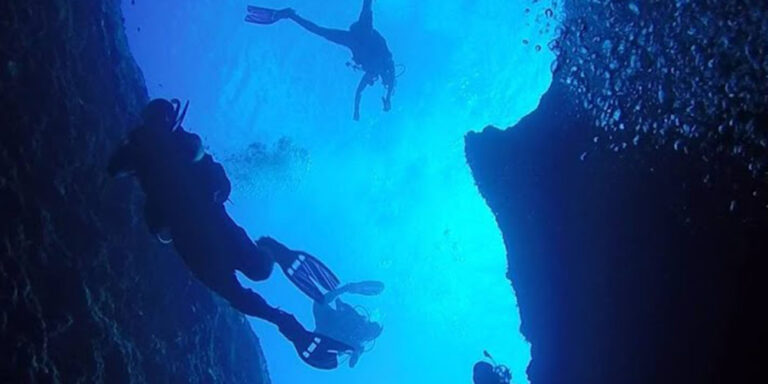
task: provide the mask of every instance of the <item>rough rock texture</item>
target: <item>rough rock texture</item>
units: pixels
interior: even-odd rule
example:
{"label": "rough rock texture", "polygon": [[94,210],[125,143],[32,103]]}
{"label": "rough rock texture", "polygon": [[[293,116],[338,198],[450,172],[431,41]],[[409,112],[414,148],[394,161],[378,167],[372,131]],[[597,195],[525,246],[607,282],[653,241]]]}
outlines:
{"label": "rough rock texture", "polygon": [[[640,146],[631,151],[595,150],[585,157],[581,154],[592,145],[593,118],[575,106],[579,101],[557,80],[536,111],[505,132],[492,128],[466,137],[467,153],[477,184],[496,216],[507,246],[510,278],[516,290],[523,322],[522,331],[532,344],[532,361],[528,371],[531,383],[748,383],[767,382],[768,311],[764,310],[768,289],[768,209],[765,195],[753,195],[761,183],[732,158],[722,158],[716,165],[693,160],[682,152]],[[709,173],[710,183],[701,181]]]}
{"label": "rough rock texture", "polygon": [[559,56],[554,68],[567,87],[591,113],[601,145],[620,151],[640,145],[674,149],[688,154],[697,161],[710,162],[714,156],[731,157],[758,178],[768,177],[768,123],[759,116],[768,113],[768,4],[762,0],[647,0],[643,1],[589,0],[569,0],[564,3],[565,17],[558,37],[550,45]]}
{"label": "rough rock texture", "polygon": [[140,72],[127,51],[118,0],[66,1],[7,0],[0,3],[0,110],[2,114],[0,133],[0,338],[0,382],[89,383],[161,383],[165,382],[202,383],[268,383],[260,347],[244,318],[192,279],[172,249],[160,246],[148,236],[138,207],[142,196],[133,182],[106,180],[104,172],[107,157],[133,123],[147,97]]}
{"label": "rough rock texture", "polygon": [[479,188],[495,213],[507,246],[510,278],[516,290],[523,320],[522,331],[532,344],[532,362],[528,370],[531,383],[767,383],[768,312],[764,308],[768,291],[768,176],[765,171],[768,100],[766,96],[765,3],[748,0],[656,1],[570,0],[563,3],[567,13],[559,38],[549,45],[558,53],[552,86],[535,112],[504,132],[492,128],[467,136],[467,155]]}

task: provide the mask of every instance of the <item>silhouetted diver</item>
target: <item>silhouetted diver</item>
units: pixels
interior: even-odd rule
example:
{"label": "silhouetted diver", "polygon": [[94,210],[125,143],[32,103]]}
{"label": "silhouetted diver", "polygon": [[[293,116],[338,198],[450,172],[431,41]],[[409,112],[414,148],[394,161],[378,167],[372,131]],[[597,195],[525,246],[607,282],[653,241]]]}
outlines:
{"label": "silhouetted diver", "polygon": [[510,384],[512,378],[511,373],[508,368],[504,365],[496,363],[488,352],[484,350],[484,356],[490,360],[492,364],[486,361],[480,361],[475,364],[473,368],[473,380],[474,384]]}
{"label": "silhouetted diver", "polygon": [[338,288],[339,280],[324,264],[305,252],[291,250],[270,237],[262,237],[255,244],[247,235],[228,215],[223,204],[229,198],[230,184],[222,166],[214,161],[210,155],[204,153],[199,137],[182,129],[180,122],[180,104],[158,99],[152,101],[144,111],[144,124],[130,133],[128,138],[113,156],[108,167],[111,176],[132,174],[137,177],[146,195],[145,213],[150,232],[157,234],[168,232],[175,248],[196,278],[226,300],[235,308],[246,315],[259,317],[278,326],[281,333],[293,343],[301,358],[310,365],[323,369],[337,368],[339,354],[352,352],[354,348],[324,335],[306,331],[293,315],[271,306],[258,294],[241,286],[234,273],[239,271],[252,280],[264,280],[269,277],[275,262],[285,271],[286,275],[294,284],[315,301],[324,299],[323,290],[330,291]]}
{"label": "silhouetted diver", "polygon": [[364,281],[343,285],[325,294],[322,301],[315,301],[313,308],[313,313],[315,318],[316,332],[332,337],[355,348],[349,360],[349,366],[354,367],[362,354],[366,349],[366,345],[376,340],[384,328],[378,323],[370,320],[366,313],[360,314],[356,308],[342,301],[339,296],[347,293],[370,296],[379,295],[384,289],[384,284],[376,281]]}
{"label": "silhouetted diver", "polygon": [[359,120],[359,108],[362,91],[368,86],[373,84],[380,77],[387,93],[382,99],[384,111],[389,111],[391,107],[391,98],[396,82],[395,65],[390,51],[385,40],[379,32],[373,28],[372,0],[364,0],[362,9],[358,20],[350,26],[348,31],[321,27],[310,21],[299,16],[293,9],[289,8],[278,10],[252,6],[248,6],[248,14],[245,19],[248,22],[260,24],[271,24],[283,19],[291,19],[307,30],[337,44],[344,46],[351,50],[357,67],[365,71],[356,90],[353,119]]}

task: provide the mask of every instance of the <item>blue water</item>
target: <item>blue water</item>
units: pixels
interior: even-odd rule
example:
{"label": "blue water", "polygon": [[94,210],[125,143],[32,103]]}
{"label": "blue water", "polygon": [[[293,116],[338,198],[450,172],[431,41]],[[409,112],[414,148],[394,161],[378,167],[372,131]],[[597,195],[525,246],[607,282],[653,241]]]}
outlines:
{"label": "blue water", "polygon": [[[303,364],[274,326],[254,319],[253,328],[261,339],[273,383],[471,383],[471,368],[485,349],[510,367],[517,383],[527,383],[524,371],[530,359],[530,346],[519,333],[520,319],[513,290],[506,277],[506,253],[496,221],[475,186],[463,153],[463,135],[488,125],[509,126],[534,109],[550,82],[551,52],[535,49],[548,40],[541,34],[543,5],[514,1],[379,0],[374,3],[374,25],[387,39],[396,62],[405,65],[389,114],[381,111],[381,85],[364,92],[359,123],[352,120],[353,93],[361,75],[344,66],[351,54],[285,21],[268,27],[243,23],[246,1],[139,1],[123,4],[131,49],[144,73],[151,96],[187,99],[192,102],[185,126],[203,137],[209,151],[224,163],[235,187],[227,210],[254,238],[266,234],[323,258],[344,281],[382,280],[388,287],[380,297],[349,298],[353,303],[363,305],[385,328],[374,349],[363,355],[356,368],[342,367],[333,371],[317,371]],[[361,1],[259,1],[257,5],[292,8],[322,25],[345,28],[358,17]],[[314,329],[310,303],[277,270],[269,281],[258,284],[242,281],[262,293],[269,302],[295,314],[307,328]],[[249,158],[244,154],[252,143],[261,143],[264,150]]]}

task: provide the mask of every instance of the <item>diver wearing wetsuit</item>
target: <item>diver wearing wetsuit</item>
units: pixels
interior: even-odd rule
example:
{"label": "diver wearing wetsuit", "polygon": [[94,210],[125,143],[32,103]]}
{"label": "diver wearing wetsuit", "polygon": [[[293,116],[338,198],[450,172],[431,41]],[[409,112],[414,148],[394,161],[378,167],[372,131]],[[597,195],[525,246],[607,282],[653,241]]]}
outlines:
{"label": "diver wearing wetsuit", "polygon": [[350,357],[349,364],[351,368],[356,365],[360,357],[366,351],[366,345],[377,339],[383,330],[382,326],[378,323],[369,319],[367,315],[362,314],[353,306],[341,300],[340,296],[346,293],[369,296],[377,296],[384,290],[384,284],[377,281],[364,281],[343,285],[325,294],[322,301],[314,301],[313,310],[316,327],[315,331],[343,342],[354,348]]}
{"label": "diver wearing wetsuit", "polygon": [[353,350],[349,346],[319,334],[306,331],[294,316],[270,305],[258,294],[241,286],[234,273],[239,270],[250,279],[258,281],[268,279],[275,263],[279,264],[290,280],[315,301],[323,298],[320,288],[330,291],[338,287],[339,281],[325,265],[306,253],[289,249],[272,238],[262,237],[255,244],[247,235],[228,215],[223,204],[229,197],[230,183],[222,167],[203,151],[199,137],[183,130],[180,125],[179,108],[166,100],[158,99],[151,102],[144,111],[144,125],[131,132],[128,139],[116,152],[110,161],[108,172],[113,176],[131,174],[137,177],[146,195],[145,215],[151,232],[155,234],[167,229],[177,251],[197,279],[226,300],[237,310],[247,315],[259,317],[278,326],[281,333],[292,342],[304,361],[317,368],[328,369],[337,367],[337,354]]}
{"label": "diver wearing wetsuit", "polygon": [[493,364],[486,361],[478,361],[473,367],[473,384],[511,384],[512,378],[510,370],[504,365],[496,363],[488,352],[484,351],[485,357],[490,360]]}
{"label": "diver wearing wetsuit", "polygon": [[[249,11],[253,14],[246,17],[246,21],[264,24],[269,24],[281,19],[290,19],[309,31],[339,45],[345,46],[352,51],[354,62],[365,72],[358,85],[355,96],[354,113],[354,119],[359,121],[359,108],[362,92],[368,86],[373,84],[380,77],[383,85],[386,89],[386,94],[382,99],[384,111],[389,111],[391,107],[391,99],[396,82],[395,65],[390,51],[385,40],[379,32],[373,28],[372,0],[364,0],[359,19],[346,30],[333,29],[322,27],[300,16],[293,9],[288,8],[277,11],[250,6]],[[261,12],[270,15],[257,15]],[[268,17],[267,21],[261,17]]]}

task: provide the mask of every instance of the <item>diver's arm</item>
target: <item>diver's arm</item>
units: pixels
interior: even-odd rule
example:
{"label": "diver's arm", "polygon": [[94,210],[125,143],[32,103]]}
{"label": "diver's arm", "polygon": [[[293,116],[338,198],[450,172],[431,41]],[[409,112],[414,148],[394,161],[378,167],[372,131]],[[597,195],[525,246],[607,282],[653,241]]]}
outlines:
{"label": "diver's arm", "polygon": [[226,178],[222,179],[220,184],[221,188],[214,192],[214,202],[218,204],[222,204],[228,200],[231,193],[231,185],[230,181]]}
{"label": "diver's arm", "polygon": [[181,147],[181,149],[189,158],[192,162],[197,162],[203,159],[205,153],[201,138],[196,134],[185,131],[181,126],[174,131],[174,135]]}
{"label": "diver's arm", "polygon": [[215,168],[214,173],[215,180],[213,180],[213,184],[215,188],[213,196],[215,203],[220,204],[226,202],[229,198],[231,191],[231,183],[227,176],[225,171],[223,167],[220,163],[214,163]]}
{"label": "diver's arm", "polygon": [[364,28],[371,29],[373,28],[372,11],[372,0],[364,0],[363,5],[358,21],[359,25]]}

